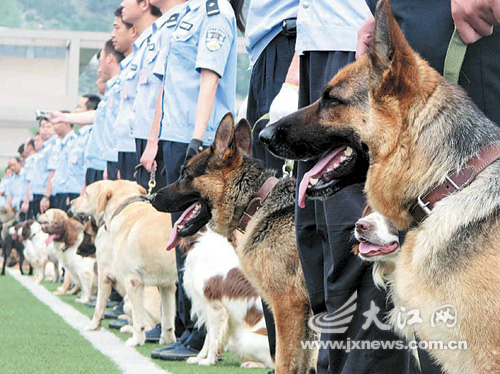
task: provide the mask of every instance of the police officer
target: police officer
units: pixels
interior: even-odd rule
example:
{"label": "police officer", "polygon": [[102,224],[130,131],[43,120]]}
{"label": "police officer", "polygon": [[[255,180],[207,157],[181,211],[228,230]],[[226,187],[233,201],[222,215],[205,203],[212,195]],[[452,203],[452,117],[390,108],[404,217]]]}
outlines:
{"label": "police officer", "polygon": [[[296,207],[296,227],[298,248],[314,313],[335,313],[355,294],[357,306],[347,331],[340,333],[322,334],[322,340],[345,342],[349,340],[392,341],[398,338],[390,332],[378,329],[377,325],[363,326],[366,321],[364,314],[370,309],[373,301],[379,309],[378,318],[383,319],[387,311],[386,294],[377,290],[373,282],[371,267],[351,254],[351,237],[355,222],[361,216],[365,203],[362,183],[344,188],[328,201],[308,201],[304,209]],[[326,83],[344,66],[354,60],[357,40],[357,31],[370,11],[363,2],[332,0],[317,1],[301,0],[297,22],[297,50],[300,54],[300,70],[299,108],[310,104],[319,98]],[[365,373],[403,373],[407,365],[406,352],[393,350],[355,350],[350,352],[340,349],[319,352],[318,373],[360,374]],[[315,163],[298,162],[298,182]]]}
{"label": "police officer", "polygon": [[[7,179],[6,188],[7,205],[12,207],[19,211],[21,207],[21,204],[25,197],[28,185],[28,183],[26,179],[25,172],[22,167],[20,158],[16,157],[11,157],[8,162],[8,168],[12,171],[12,175]],[[21,212],[20,217],[21,222],[27,218],[27,212]]]}
{"label": "police officer", "polygon": [[72,153],[77,135],[73,130],[73,125],[69,123],[60,122],[54,125],[54,129],[59,138],[50,162],[51,166],[54,171],[54,175],[52,179],[52,192],[55,196],[54,203],[51,207],[67,211],[69,207],[69,201],[79,196],[83,186],[84,178],[83,164],[78,166],[78,159],[77,155]]}
{"label": "police officer", "polygon": [[[138,169],[137,182],[147,189],[153,162],[157,171],[161,172],[164,168],[162,141],[158,144],[158,134],[148,140],[155,113],[156,102],[159,94],[161,101],[162,81],[155,76],[153,70],[157,61],[166,62],[165,53],[169,37],[175,29],[186,2],[185,0],[151,0],[152,4],[160,8],[163,14],[152,26],[151,34],[141,46],[137,46],[136,59],[137,63],[140,67],[140,77],[134,108],[134,115],[132,123],[132,133],[135,138],[137,157],[142,167]],[[165,185],[165,178],[156,178],[156,186],[154,192]],[[149,149],[153,153],[150,157],[145,151],[148,143],[152,143]]]}
{"label": "police officer", "polygon": [[132,64],[133,57],[133,44],[140,34],[135,27],[130,23],[123,20],[122,16],[123,8],[121,7],[116,10],[115,15],[114,27],[112,33],[113,44],[116,50],[123,53],[125,57],[120,63],[120,72],[111,90],[110,96],[113,100],[109,102],[111,106],[115,118],[106,118],[108,123],[113,119],[111,127],[106,126],[105,130],[106,140],[115,145],[106,154],[108,162],[108,179],[123,179],[134,180],[133,175],[134,168],[136,164],[135,147],[135,141],[130,135],[130,129],[129,121],[136,90],[138,76],[136,76],[137,70],[137,65]]}
{"label": "police officer", "polygon": [[[163,149],[167,185],[178,179],[181,167],[188,159],[212,143],[219,122],[227,112],[234,112],[236,87],[237,43],[237,23],[240,30],[244,30],[244,21],[241,12],[243,1],[235,0],[230,3],[226,0],[189,0],[165,49],[166,64],[161,60],[155,67],[154,72],[163,78],[163,100],[158,104],[164,104],[161,120],[153,123],[150,134],[151,139],[159,132],[161,140],[164,140]],[[178,309],[182,322],[190,335],[175,348],[160,352],[153,351],[152,357],[170,360],[178,360],[197,355],[203,344],[203,338],[190,319],[190,303],[183,291],[183,275],[184,259],[180,251],[176,250],[179,285]],[[181,215],[173,215],[174,221]]]}
{"label": "police officer", "polygon": [[[26,159],[23,168],[25,173],[25,177],[27,182],[27,189],[26,194],[22,202],[21,207],[21,212],[26,213],[27,220],[28,219],[34,218],[33,205],[33,194],[30,187],[30,181],[29,176],[32,172],[35,165],[35,157],[37,152],[40,148],[35,148],[35,138],[31,138],[26,142],[24,147],[25,151]],[[39,139],[40,137],[38,134],[37,136]],[[40,146],[41,144],[39,141],[38,143]]]}
{"label": "police officer", "polygon": [[[274,169],[278,178],[282,173],[284,161],[275,157],[263,146],[258,137],[259,133],[269,121],[260,119],[270,112],[271,104],[280,91],[283,91],[282,95],[288,93],[287,107],[295,101],[295,110],[298,104],[298,56],[295,52],[296,32],[296,19],[300,0],[283,0],[270,2],[263,0],[251,0],[249,9],[245,34],[245,40],[252,70],[248,97],[246,117],[253,129],[253,157],[261,159],[267,168]],[[275,354],[275,328],[272,314],[264,303],[264,312],[272,358]]]}

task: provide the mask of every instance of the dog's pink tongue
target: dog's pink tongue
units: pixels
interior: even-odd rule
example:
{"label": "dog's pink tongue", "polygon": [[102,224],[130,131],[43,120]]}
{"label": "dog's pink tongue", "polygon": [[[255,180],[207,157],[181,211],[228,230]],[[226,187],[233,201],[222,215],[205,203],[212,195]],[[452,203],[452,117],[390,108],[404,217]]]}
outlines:
{"label": "dog's pink tongue", "polygon": [[320,159],[316,165],[308,172],[304,175],[301,182],[299,186],[298,203],[299,207],[304,208],[305,206],[306,192],[309,184],[310,178],[320,174],[326,167],[339,153],[345,149],[345,145],[344,147],[338,148],[334,150],[327,154],[324,158]]}
{"label": "dog's pink tongue", "polygon": [[49,245],[54,242],[55,236],[57,235],[49,235],[45,241],[45,244],[48,245]]}
{"label": "dog's pink tongue", "polygon": [[184,221],[186,216],[197,206],[197,203],[194,203],[184,211],[180,218],[176,221],[173,228],[167,244],[166,249],[168,251],[174,248],[180,243],[181,239],[181,238],[179,234],[179,230],[178,226]]}
{"label": "dog's pink tongue", "polygon": [[359,246],[359,252],[364,255],[366,255],[372,252],[376,252],[380,250],[380,246],[375,245],[371,243],[366,242],[362,242]]}
{"label": "dog's pink tongue", "polygon": [[174,225],[166,247],[166,250],[169,251],[174,248],[180,243],[181,239],[180,235],[178,233],[178,220]]}

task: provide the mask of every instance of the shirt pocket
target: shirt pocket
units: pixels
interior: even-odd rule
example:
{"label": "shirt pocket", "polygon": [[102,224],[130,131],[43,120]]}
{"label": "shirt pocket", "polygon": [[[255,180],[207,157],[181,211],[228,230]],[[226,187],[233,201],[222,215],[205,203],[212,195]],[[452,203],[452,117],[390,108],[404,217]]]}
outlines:
{"label": "shirt pocket", "polygon": [[[185,28],[181,28],[182,23],[175,32],[171,40],[169,58],[172,57],[176,59],[181,62],[183,61],[187,61],[194,64],[195,60],[196,61],[199,37],[199,30],[201,25],[196,25],[188,24],[192,26],[184,25]],[[185,29],[189,27],[189,30]]]}

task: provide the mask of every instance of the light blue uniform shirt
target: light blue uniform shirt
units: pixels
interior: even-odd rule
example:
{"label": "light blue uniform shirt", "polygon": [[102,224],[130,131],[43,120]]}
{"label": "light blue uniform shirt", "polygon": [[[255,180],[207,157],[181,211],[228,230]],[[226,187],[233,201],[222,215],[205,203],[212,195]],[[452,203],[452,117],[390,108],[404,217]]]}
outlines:
{"label": "light blue uniform shirt", "polygon": [[[28,184],[28,186],[32,179],[33,174],[35,170],[36,162],[36,153],[34,153],[34,154],[26,158],[23,169],[25,173],[25,176],[27,184]],[[30,202],[33,198],[33,192],[30,187]]]}
{"label": "light blue uniform shirt", "polygon": [[19,174],[13,174],[8,178],[6,186],[6,197],[13,196],[12,203],[12,207],[19,209],[22,203],[25,199],[27,190],[28,183],[26,177],[25,170],[22,168]]}
{"label": "light blue uniform shirt", "polygon": [[221,120],[226,113],[235,111],[236,82],[237,50],[236,22],[233,10],[228,0],[218,0],[219,14],[207,15],[206,0],[188,0],[185,13],[181,18],[166,47],[166,66],[164,61],[159,62],[153,71],[161,77],[163,67],[163,103],[162,118],[160,128],[160,139],[170,141],[182,143],[189,143],[192,138],[195,123],[197,102],[200,88],[200,69],[208,69],[218,74],[220,78],[212,111],[204,137],[204,144],[209,145],[213,142],[216,130]]}
{"label": "light blue uniform shirt", "polygon": [[8,177],[4,177],[0,180],[0,207],[8,205],[7,204],[7,198],[5,193],[3,196],[1,194],[6,192],[6,187],[8,183]]}
{"label": "light blue uniform shirt", "polygon": [[[86,125],[79,129],[76,137],[68,151],[69,156],[68,161],[68,167],[67,171],[68,175],[68,185],[69,193],[80,193],[82,189],[85,179],[86,168],[85,165],[85,150],[89,141],[90,135],[92,131],[93,125]],[[78,192],[74,192],[79,188]]]}
{"label": "light blue uniform shirt", "polygon": [[118,153],[114,136],[114,125],[120,102],[120,88],[118,75],[108,80],[106,87],[106,96],[105,100],[106,106],[105,117],[102,135],[102,147],[100,150],[99,158],[103,160],[114,162],[118,162]]}
{"label": "light blue uniform shirt", "polygon": [[250,61],[250,66],[253,66],[262,52],[267,46],[282,30],[282,24],[283,20],[297,17],[299,5],[299,0],[251,0],[247,17],[247,21],[245,33],[245,45],[249,55]]}
{"label": "light blue uniform shirt", "polygon": [[[131,133],[131,123],[133,119],[133,107],[135,100],[139,78],[139,66],[134,62],[135,50],[120,63],[121,70],[118,76],[120,92],[120,99],[119,106],[114,124],[114,135],[116,142],[116,149],[120,152],[135,152],[135,140]],[[151,27],[140,35],[138,39],[142,38],[146,35],[151,33]]]}
{"label": "light blue uniform shirt", "polygon": [[88,142],[86,146],[84,157],[85,169],[92,168],[92,169],[104,171],[106,167],[106,161],[100,158],[100,153],[102,149],[104,125],[105,125],[106,105],[107,96],[105,96],[99,103],[95,113],[94,124],[92,125],[92,129],[90,133]]}
{"label": "light blue uniform shirt", "polygon": [[58,141],[58,151],[57,164],[52,182],[52,194],[73,193],[80,193],[83,186],[83,179],[79,177],[81,173],[75,173],[75,169],[77,169],[78,158],[72,153],[77,136],[74,131],[70,131],[64,138]]}
{"label": "light blue uniform shirt", "polygon": [[137,89],[137,93],[134,105],[134,114],[132,124],[132,134],[134,138],[141,139],[148,139],[152,125],[156,104],[156,100],[162,86],[162,81],[155,76],[153,71],[156,63],[161,56],[165,57],[165,50],[168,46],[168,40],[175,28],[182,12],[187,4],[182,4],[172,8],[156,21],[152,24],[151,33],[143,40],[138,39],[134,44],[135,56],[133,61],[139,65],[139,81]]}
{"label": "light blue uniform shirt", "polygon": [[41,149],[34,155],[35,159],[34,166],[31,173],[28,173],[27,177],[30,183],[30,190],[32,194],[44,195],[50,172],[49,165],[49,161],[51,158],[53,150],[56,145],[58,139],[57,135],[53,135],[52,137],[46,140],[43,144]]}
{"label": "light blue uniform shirt", "polygon": [[371,13],[364,0],[300,0],[297,22],[297,33],[296,50],[301,53],[305,51],[356,51],[357,41],[357,32],[366,19]]}

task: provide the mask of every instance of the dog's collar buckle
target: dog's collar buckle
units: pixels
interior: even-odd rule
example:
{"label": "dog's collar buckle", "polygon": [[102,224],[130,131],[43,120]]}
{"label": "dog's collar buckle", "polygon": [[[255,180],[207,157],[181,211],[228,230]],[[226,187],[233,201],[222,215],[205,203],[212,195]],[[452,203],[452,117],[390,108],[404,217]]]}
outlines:
{"label": "dog's collar buckle", "polygon": [[278,181],[278,179],[274,177],[269,177],[266,181],[262,186],[259,191],[258,196],[251,200],[244,212],[237,226],[237,230],[245,235],[247,226],[250,221],[256,213],[262,206],[262,202],[264,201]]}
{"label": "dog's collar buckle", "polygon": [[417,199],[417,204],[422,210],[426,215],[430,215],[431,211],[428,206],[430,205],[430,201],[426,202],[425,203],[422,199],[422,195],[419,195]]}

